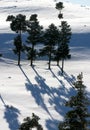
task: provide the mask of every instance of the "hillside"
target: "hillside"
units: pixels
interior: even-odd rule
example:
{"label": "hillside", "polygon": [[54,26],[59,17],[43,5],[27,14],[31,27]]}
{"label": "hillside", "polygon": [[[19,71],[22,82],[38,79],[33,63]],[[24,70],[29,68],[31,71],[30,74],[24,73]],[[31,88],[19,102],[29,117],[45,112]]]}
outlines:
{"label": "hillside", "polygon": [[[24,57],[19,68],[17,65],[17,57],[12,53],[14,32],[10,31],[10,23],[6,21],[7,16],[12,14],[15,15],[20,13],[24,14],[28,17],[33,13],[37,13],[39,18],[40,23],[46,28],[50,23],[54,23],[59,26],[60,20],[57,18],[58,12],[55,8],[55,4],[59,0],[36,0],[21,0],[0,0],[0,38],[0,53],[4,54],[0,59],[0,122],[1,120],[0,126],[0,130],[17,130],[19,125],[25,117],[29,116],[33,113],[37,114],[41,118],[40,122],[43,126],[45,130],[57,130],[58,123],[62,120],[64,115],[67,110],[64,105],[65,101],[69,99],[74,92],[72,83],[75,81],[77,75],[82,72],[84,77],[83,79],[85,84],[87,88],[88,95],[90,98],[90,84],[89,80],[90,74],[90,17],[89,19],[90,13],[90,7],[85,5],[73,4],[69,1],[63,1],[65,7],[63,11],[64,15],[64,19],[62,20],[67,20],[70,25],[72,29],[72,38],[70,44],[71,53],[72,57],[71,60],[67,60],[65,63],[64,74],[62,77],[60,68],[56,66],[56,62],[52,62],[51,69],[52,70],[48,70],[47,61],[43,60],[43,61],[34,61],[34,68],[30,67],[29,62]],[[90,112],[90,107],[89,110]]]}

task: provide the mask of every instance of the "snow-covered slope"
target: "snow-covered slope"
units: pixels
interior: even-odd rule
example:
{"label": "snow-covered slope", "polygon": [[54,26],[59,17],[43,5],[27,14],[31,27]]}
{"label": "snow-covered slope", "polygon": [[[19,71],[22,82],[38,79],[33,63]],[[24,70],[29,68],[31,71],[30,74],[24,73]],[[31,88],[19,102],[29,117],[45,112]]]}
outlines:
{"label": "snow-covered slope", "polygon": [[[63,20],[67,20],[70,25],[71,25],[73,34],[72,33],[72,38],[70,44],[71,53],[72,57],[71,60],[65,62],[65,69],[64,76],[61,75],[61,71],[59,67],[57,67],[55,62],[52,62],[51,69],[52,70],[48,70],[47,61],[35,61],[34,63],[35,67],[31,68],[28,61],[25,59],[21,61],[21,67],[18,67],[16,57],[12,51],[14,34],[10,29],[10,23],[6,21],[7,16],[10,15],[24,14],[28,17],[33,13],[37,13],[40,23],[46,27],[51,23],[55,23],[56,25],[60,25],[60,21],[57,17],[59,12],[55,8],[55,3],[59,1],[57,0],[11,0],[0,0],[0,52],[3,56],[0,60],[0,130],[17,130],[19,125],[25,117],[30,116],[33,112],[41,117],[40,123],[44,126],[44,130],[57,130],[59,120],[63,120],[64,115],[67,110],[64,105],[65,101],[69,99],[74,92],[72,88],[72,84],[75,80],[76,76],[83,71],[84,79],[84,83],[87,87],[88,95],[90,94],[90,84],[89,80],[90,74],[90,17],[89,19],[90,13],[90,7],[85,5],[73,4],[69,1],[63,0],[65,8],[63,10],[64,16]],[[8,105],[9,107],[5,107]]]}
{"label": "snow-covered slope", "polygon": [[[14,1],[8,0],[1,0],[0,3],[0,26],[1,24],[0,29],[1,31],[6,28],[7,32],[9,28],[9,23],[7,22],[6,21],[7,16],[10,15],[15,15],[21,13],[26,15],[27,17],[27,18],[33,13],[37,13],[38,15],[39,21],[40,21],[42,25],[47,26],[51,23],[56,23],[54,24],[60,25],[60,21],[57,16],[58,16],[58,10],[55,9],[55,4],[60,0],[36,0],[12,0]],[[63,9],[64,19],[62,20],[67,20],[70,25],[71,25],[72,29],[72,31],[77,32],[77,28],[78,30],[78,32],[85,32],[90,31],[90,13],[90,7],[88,6],[77,4],[73,4],[69,1],[67,1],[63,0],[64,6],[65,8]]]}

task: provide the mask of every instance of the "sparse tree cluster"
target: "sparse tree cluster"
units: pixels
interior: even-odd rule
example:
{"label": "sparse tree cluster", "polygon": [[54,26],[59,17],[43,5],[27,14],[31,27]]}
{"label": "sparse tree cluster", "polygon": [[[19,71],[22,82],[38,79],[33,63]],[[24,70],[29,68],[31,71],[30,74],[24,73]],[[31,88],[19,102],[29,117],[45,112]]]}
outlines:
{"label": "sparse tree cluster", "polygon": [[[27,57],[30,61],[30,65],[33,66],[33,61],[37,58],[35,57],[43,56],[47,56],[48,58],[48,68],[50,69],[52,60],[56,60],[57,61],[57,65],[59,66],[59,62],[61,59],[62,63],[62,74],[63,72],[64,64],[64,60],[68,58],[70,58],[70,51],[68,43],[70,42],[71,34],[71,30],[70,25],[68,25],[67,21],[61,21],[61,25],[58,27],[52,23],[44,31],[43,26],[40,25],[38,19],[38,15],[36,14],[32,14],[29,19],[30,20],[26,20],[26,16],[21,14],[15,15],[17,16],[10,15],[7,17],[7,21],[10,21],[10,27],[12,31],[16,32],[17,35],[16,36],[14,39],[14,43],[13,41],[15,47],[13,50],[16,55],[17,53],[18,59],[18,65],[20,65],[21,57],[21,52],[23,51],[26,53]],[[56,9],[59,10],[59,19],[62,19],[63,17],[63,13],[62,15],[61,11],[64,7],[62,2],[58,2],[60,3],[56,3]],[[25,33],[23,32],[27,33],[27,39],[25,44],[23,44],[23,42],[22,37],[23,37],[22,33]],[[38,44],[42,44],[42,48],[38,49],[37,48]]]}
{"label": "sparse tree cluster", "polygon": [[[71,58],[69,44],[71,37],[71,28],[69,24],[65,21],[62,20],[60,25],[58,28],[55,24],[51,23],[44,31],[43,26],[41,26],[38,20],[38,15],[36,14],[32,14],[29,19],[30,20],[26,20],[26,16],[21,14],[15,15],[17,16],[9,15],[6,20],[11,22],[10,25],[11,30],[15,32],[16,33],[16,37],[14,39],[14,46],[15,48],[13,50],[16,55],[17,53],[18,61],[18,65],[20,65],[21,57],[21,52],[25,52],[25,53],[27,56],[28,60],[30,60],[30,65],[33,66],[33,61],[38,57],[47,56],[48,60],[48,67],[50,70],[51,66],[51,61],[54,60],[57,62],[57,66],[59,66],[59,62],[61,61],[62,63],[61,67],[62,73],[63,75],[64,65],[64,60],[67,59]],[[68,102],[66,102],[66,107],[70,107],[70,111],[67,112],[65,117],[64,121],[59,124],[59,130],[87,130],[88,125],[90,125],[90,121],[88,124],[88,118],[90,118],[88,111],[88,106],[89,102],[87,97],[86,94],[85,87],[83,84],[82,78],[82,73],[77,76],[77,80],[74,84],[74,88],[76,91],[76,95],[72,96]],[[35,127],[38,130],[43,130],[42,126],[39,123],[39,117],[38,117],[34,114],[32,114],[32,118],[28,117],[24,119],[24,121],[20,126],[19,130],[30,130]],[[63,15],[62,12],[61,12],[64,7],[62,2],[58,2],[57,4],[56,2],[56,9],[59,10],[59,14],[58,17],[60,20],[63,19]],[[23,37],[22,33],[27,33],[27,39],[25,44],[23,44],[23,42],[22,37]],[[39,50],[37,46],[40,44],[42,44],[42,48],[39,48]]]}

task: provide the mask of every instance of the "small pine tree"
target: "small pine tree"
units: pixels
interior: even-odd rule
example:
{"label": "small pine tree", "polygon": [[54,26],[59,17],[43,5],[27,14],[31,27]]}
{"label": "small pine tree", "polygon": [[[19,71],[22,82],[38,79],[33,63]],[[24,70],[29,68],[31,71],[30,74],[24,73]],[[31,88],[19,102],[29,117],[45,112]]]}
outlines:
{"label": "small pine tree", "polygon": [[38,121],[41,119],[36,115],[33,113],[32,114],[32,118],[28,117],[25,118],[23,123],[20,125],[19,130],[32,130],[32,128],[36,128],[38,130],[43,130],[42,125],[40,125]]}
{"label": "small pine tree", "polygon": [[64,8],[63,3],[63,2],[60,2],[56,3],[56,9],[60,11],[59,12],[58,18],[61,19],[63,18],[63,13],[62,15],[61,10]]}
{"label": "small pine tree", "polygon": [[88,122],[89,120],[87,119],[90,119],[90,115],[88,111],[88,107],[90,104],[90,102],[87,97],[85,89],[86,88],[84,84],[83,86],[82,76],[82,73],[77,76],[77,80],[74,84],[74,86],[77,92],[75,96],[72,96],[68,102],[66,102],[66,106],[70,107],[71,108],[70,111],[67,112],[65,118],[64,122],[60,123],[59,126],[59,130],[88,130],[88,124],[90,125]]}

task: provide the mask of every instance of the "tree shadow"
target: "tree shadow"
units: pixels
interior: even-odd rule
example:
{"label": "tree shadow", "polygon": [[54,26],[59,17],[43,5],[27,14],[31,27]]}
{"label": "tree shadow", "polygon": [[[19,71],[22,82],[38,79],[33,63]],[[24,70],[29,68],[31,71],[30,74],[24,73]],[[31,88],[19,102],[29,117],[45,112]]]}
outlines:
{"label": "tree shadow", "polygon": [[[52,94],[50,87],[45,83],[45,79],[41,76],[39,74],[35,68],[34,66],[33,69],[35,73],[36,74],[35,79],[37,82],[40,88],[42,94],[48,94],[48,95],[52,96]],[[51,95],[50,95],[50,94],[51,94]]]}
{"label": "tree shadow", "polygon": [[[56,75],[51,68],[50,71],[52,74],[54,78],[56,78],[59,83],[62,84],[63,88],[65,85],[62,81],[62,80],[59,79],[57,75],[56,77]],[[58,75],[61,76],[63,75]]]}
{"label": "tree shadow", "polygon": [[[30,80],[26,74],[25,73],[21,66],[20,65],[20,69],[23,73],[26,78],[27,82],[25,85],[27,90],[30,91],[30,92],[34,98],[36,103],[44,109],[50,117],[50,119],[46,120],[46,126],[48,129],[49,130],[51,129],[54,130],[57,128],[57,125],[59,121],[54,118],[57,118],[52,116],[52,112],[49,109],[48,105],[54,109],[55,111],[56,112],[57,112],[60,117],[63,117],[67,111],[68,110],[65,106],[65,102],[69,99],[70,96],[74,94],[74,91],[72,87],[69,89],[67,89],[67,86],[65,86],[64,82],[59,79],[52,70],[50,70],[54,77],[55,78],[60,82],[60,87],[56,88],[56,85],[55,87],[51,87],[46,84],[45,80],[38,72],[35,68],[36,67],[32,67],[33,70],[35,74],[35,79],[37,83],[38,84],[32,84]],[[47,96],[48,98],[48,102],[47,100],[48,106],[46,103],[44,99],[45,97],[43,96]]]}
{"label": "tree shadow", "polygon": [[0,93],[0,98],[5,108],[4,117],[7,122],[9,125],[10,130],[15,130],[19,128],[19,125],[18,116],[20,113],[18,109],[12,106],[7,105],[4,100],[2,96],[1,95]]}
{"label": "tree shadow", "polygon": [[58,73],[59,76],[63,76],[65,80],[69,83],[71,87],[74,87],[73,83],[77,80],[76,79],[74,75],[70,75],[72,76],[68,75],[64,70],[62,75],[61,68],[62,67],[58,66],[60,70]]}
{"label": "tree shadow", "polygon": [[5,108],[7,106],[2,96],[1,95],[0,93],[0,98]]}
{"label": "tree shadow", "polygon": [[21,71],[25,77],[28,83],[33,86],[33,85],[30,81],[28,77],[25,73],[20,64],[19,67]]}
{"label": "tree shadow", "polygon": [[[40,81],[42,80],[40,78],[42,77],[38,77],[39,79],[35,78],[38,80],[40,80],[39,85],[35,84],[32,84],[30,80],[25,73],[21,66],[20,67],[19,65],[20,69],[26,78],[27,82],[25,85],[27,90],[30,91],[35,100],[35,102],[45,110],[50,116],[52,119],[52,117],[47,107],[44,102],[43,97],[43,95],[41,94],[46,93],[40,88],[40,84],[42,84],[43,79],[44,80],[43,78],[42,81]],[[32,67],[33,69],[34,71],[34,67]],[[35,73],[36,73],[36,72],[35,71]],[[48,88],[49,88],[49,87],[48,86]],[[48,91],[48,90],[47,89],[47,91]]]}
{"label": "tree shadow", "polygon": [[[67,85],[66,87],[65,84],[62,80],[61,81],[55,73],[54,73],[52,69],[49,71],[52,73],[53,77],[57,79],[57,80],[60,84],[60,87],[58,88],[52,88],[51,90],[53,94],[53,97],[49,99],[49,103],[54,106],[55,111],[58,113],[59,113],[60,116],[64,117],[66,113],[66,112],[70,109],[66,107],[65,104],[66,102],[70,97],[71,96],[75,95],[76,92],[73,88],[73,86],[72,82],[73,84],[72,78],[68,77],[68,76],[67,74],[67,78],[63,77],[67,80],[68,83],[70,79],[70,82],[72,83],[69,83],[71,87],[70,89],[67,89]],[[60,120],[58,120],[54,119],[54,120],[49,119],[47,120],[46,121],[46,126],[48,130],[57,130],[58,128],[58,127]]]}
{"label": "tree shadow", "polygon": [[18,120],[18,117],[20,113],[18,109],[12,106],[6,106],[5,108],[4,117],[9,125],[10,130],[17,130],[18,129],[20,124]]}
{"label": "tree shadow", "polygon": [[[36,73],[36,77],[35,78],[37,82],[39,85],[40,89],[40,93],[42,93],[44,97],[44,94],[47,94],[49,97],[48,101],[49,105],[54,107],[54,109],[59,115],[63,117],[68,110],[65,106],[65,102],[69,99],[70,95],[73,95],[75,92],[72,87],[69,89],[67,89],[63,81],[59,80],[59,79],[54,73],[52,70],[50,70],[53,75],[58,81],[59,83],[60,81],[60,86],[59,88],[53,87],[50,88],[45,82],[45,79],[41,76],[39,74],[35,68],[33,68],[34,72]],[[50,120],[50,119],[46,121],[46,125],[49,130],[51,130],[49,129],[56,130],[54,129],[58,126],[56,125],[57,123],[59,121],[53,118]]]}
{"label": "tree shadow", "polygon": [[48,119],[47,121],[46,119],[46,126],[48,130],[58,130],[58,128],[59,120],[52,120]]}

